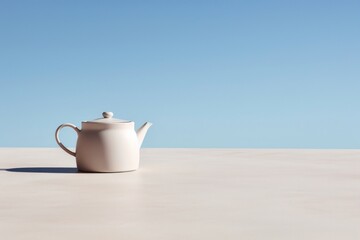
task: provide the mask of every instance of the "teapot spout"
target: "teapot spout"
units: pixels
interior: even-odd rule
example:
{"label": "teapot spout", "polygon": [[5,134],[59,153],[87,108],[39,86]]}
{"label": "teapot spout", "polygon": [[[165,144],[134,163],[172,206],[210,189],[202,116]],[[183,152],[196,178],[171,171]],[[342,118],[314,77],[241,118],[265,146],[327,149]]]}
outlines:
{"label": "teapot spout", "polygon": [[141,126],[137,131],[137,133],[136,131],[138,139],[139,145],[140,148],[142,144],[146,134],[148,130],[152,124],[153,123],[147,122]]}

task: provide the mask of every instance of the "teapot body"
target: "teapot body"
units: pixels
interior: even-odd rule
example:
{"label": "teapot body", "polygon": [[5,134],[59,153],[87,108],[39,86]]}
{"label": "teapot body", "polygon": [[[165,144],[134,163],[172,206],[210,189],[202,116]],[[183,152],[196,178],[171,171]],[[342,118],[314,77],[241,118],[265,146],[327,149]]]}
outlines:
{"label": "teapot body", "polygon": [[94,123],[82,122],[82,130],[79,132],[76,147],[76,161],[78,169],[85,172],[123,172],[136,170],[139,166],[139,162],[140,148],[135,130],[134,129],[134,124],[132,123],[117,125],[107,125]]}

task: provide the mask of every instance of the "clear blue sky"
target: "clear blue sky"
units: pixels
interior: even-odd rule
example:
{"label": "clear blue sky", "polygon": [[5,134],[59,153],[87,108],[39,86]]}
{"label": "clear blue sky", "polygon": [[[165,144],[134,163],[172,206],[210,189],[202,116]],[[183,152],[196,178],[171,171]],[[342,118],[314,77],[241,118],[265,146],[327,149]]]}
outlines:
{"label": "clear blue sky", "polygon": [[[6,1],[0,0],[0,108],[1,112],[0,129],[0,147],[55,147],[54,132],[58,124],[70,122],[80,126],[82,120],[89,120],[100,117],[103,111],[113,111],[117,118],[134,120],[138,126],[147,120],[154,123],[144,142],[144,147],[205,147],[282,148],[360,148],[360,1],[352,1],[164,1]],[[62,134],[63,141],[70,146],[74,145],[76,135],[70,129]]]}

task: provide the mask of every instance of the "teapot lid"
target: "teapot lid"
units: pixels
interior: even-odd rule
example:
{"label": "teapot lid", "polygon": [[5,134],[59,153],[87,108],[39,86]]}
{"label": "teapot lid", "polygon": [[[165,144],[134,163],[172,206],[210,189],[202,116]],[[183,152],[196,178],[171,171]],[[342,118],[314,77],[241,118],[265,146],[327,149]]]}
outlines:
{"label": "teapot lid", "polygon": [[113,112],[102,112],[103,118],[99,118],[91,121],[87,121],[85,122],[94,123],[103,123],[107,124],[118,123],[128,123],[132,122],[132,121],[120,119],[112,118],[113,116]]}

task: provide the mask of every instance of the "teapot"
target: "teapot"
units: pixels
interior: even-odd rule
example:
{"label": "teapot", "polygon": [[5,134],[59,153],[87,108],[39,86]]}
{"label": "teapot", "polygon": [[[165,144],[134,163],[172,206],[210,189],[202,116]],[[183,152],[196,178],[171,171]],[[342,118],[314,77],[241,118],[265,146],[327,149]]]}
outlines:
{"label": "teapot", "polygon": [[[113,118],[113,112],[103,112],[103,118],[96,119],[91,121],[83,121],[81,130],[74,125],[69,123],[62,124],[55,130],[55,138],[58,145],[67,153],[75,157],[78,170],[86,172],[120,172],[133,171],[139,168],[140,148],[147,132],[152,123],[148,122],[144,123],[136,132],[134,129],[134,122],[131,121]],[[76,151],[74,152],[69,149],[62,144],[59,138],[59,131],[65,127],[69,127],[75,130],[78,136],[76,146]]]}

